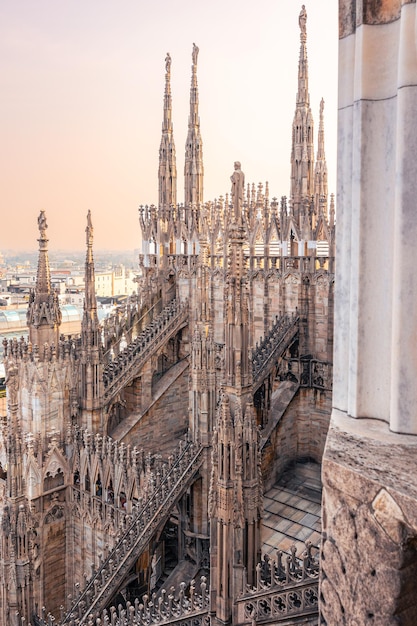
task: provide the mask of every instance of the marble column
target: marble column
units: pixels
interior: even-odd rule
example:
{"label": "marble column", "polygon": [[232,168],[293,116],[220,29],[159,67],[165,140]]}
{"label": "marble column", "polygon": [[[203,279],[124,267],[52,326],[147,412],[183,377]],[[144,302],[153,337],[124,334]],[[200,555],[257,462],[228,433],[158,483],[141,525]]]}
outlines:
{"label": "marble column", "polygon": [[417,598],[414,591],[417,568],[417,380],[417,281],[415,268],[417,233],[417,57],[416,2],[407,0],[339,0],[339,81],[338,182],[335,309],[334,385],[332,418],[323,461],[323,524],[321,590],[321,615],[327,625],[396,624],[411,626],[417,623]]}

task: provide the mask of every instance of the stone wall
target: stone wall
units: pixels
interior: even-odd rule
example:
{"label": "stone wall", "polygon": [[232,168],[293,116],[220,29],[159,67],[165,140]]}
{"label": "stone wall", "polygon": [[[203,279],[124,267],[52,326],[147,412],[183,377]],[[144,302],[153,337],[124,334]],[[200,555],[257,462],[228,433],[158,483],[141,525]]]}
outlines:
{"label": "stone wall", "polygon": [[288,465],[298,459],[310,458],[321,464],[330,419],[331,407],[331,393],[308,388],[301,388],[290,403],[264,447],[262,457],[262,466],[265,489],[271,488]]}
{"label": "stone wall", "polygon": [[60,614],[59,607],[66,604],[66,552],[64,548],[65,544],[66,522],[64,517],[51,518],[50,522],[45,525],[43,531],[43,564],[42,562],[43,576],[44,604],[53,615],[57,616]]}
{"label": "stone wall", "polygon": [[179,439],[188,430],[188,380],[189,372],[187,367],[181,374],[168,388],[165,392],[149,409],[123,439],[124,443],[139,447],[156,452],[170,446],[173,441],[175,446]]}
{"label": "stone wall", "polygon": [[[267,331],[272,325],[276,316],[283,312],[292,313],[298,310],[306,319],[306,326],[302,349],[304,354],[312,353],[316,358],[327,361],[332,361],[333,339],[333,286],[334,278],[333,274],[325,269],[316,268],[314,272],[310,266],[311,259],[293,259],[293,264],[283,271],[274,270],[267,274],[261,271],[252,275],[249,286],[251,301],[251,339],[254,344],[264,337]],[[224,291],[223,276],[217,275],[213,281],[214,338],[217,343],[224,343],[223,304]],[[303,266],[304,261],[307,269]]]}
{"label": "stone wall", "polygon": [[417,488],[415,480],[417,473],[417,439],[411,436],[399,436],[390,432],[386,424],[376,420],[354,420],[334,409],[323,464],[323,529],[321,567],[321,613],[327,625],[373,624],[413,626],[417,623],[417,597],[415,591],[415,583],[417,576]]}

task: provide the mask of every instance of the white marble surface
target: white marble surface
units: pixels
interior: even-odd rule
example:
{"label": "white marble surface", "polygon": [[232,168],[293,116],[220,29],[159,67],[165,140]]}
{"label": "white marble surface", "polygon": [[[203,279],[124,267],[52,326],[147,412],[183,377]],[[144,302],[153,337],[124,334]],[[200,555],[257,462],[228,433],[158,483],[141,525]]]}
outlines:
{"label": "white marble surface", "polygon": [[416,3],[402,6],[402,18],[386,25],[360,26],[354,34],[340,40],[339,72],[343,79],[339,81],[338,211],[335,315],[334,406],[353,417],[381,419],[389,423],[393,431],[417,434],[417,280],[416,275],[417,209],[417,88]]}

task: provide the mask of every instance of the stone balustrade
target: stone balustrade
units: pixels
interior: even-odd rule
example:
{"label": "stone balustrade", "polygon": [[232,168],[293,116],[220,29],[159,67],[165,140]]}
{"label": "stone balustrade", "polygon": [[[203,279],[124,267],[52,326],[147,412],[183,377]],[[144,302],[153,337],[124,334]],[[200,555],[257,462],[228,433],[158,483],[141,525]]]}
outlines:
{"label": "stone balustrade", "polygon": [[12,359],[19,361],[32,361],[37,362],[41,360],[46,362],[51,361],[63,361],[77,358],[77,352],[80,346],[80,338],[72,338],[61,335],[58,345],[53,344],[46,344],[39,346],[28,341],[22,337],[18,340],[15,338],[8,340],[3,338],[4,359],[8,361]]}
{"label": "stone balustrade", "polygon": [[313,547],[310,542],[306,542],[306,548],[302,555],[297,556],[295,545],[291,549],[291,554],[285,554],[281,551],[277,551],[277,559],[273,560],[266,555],[256,568],[256,583],[254,587],[246,586],[243,595],[236,601],[237,623],[242,624],[251,624],[260,622],[263,624],[285,622],[292,616],[313,616],[318,614],[318,589],[319,567],[318,549]]}
{"label": "stone balustrade", "polygon": [[86,619],[92,616],[98,618],[103,606],[108,605],[130,568],[147,545],[157,529],[166,519],[172,506],[187,486],[190,480],[202,463],[201,448],[192,442],[181,442],[178,451],[167,472],[156,475],[153,486],[146,499],[143,499],[133,507],[131,519],[117,541],[114,547],[87,582],[83,590],[77,585],[76,592],[70,610],[59,623],[64,624],[73,624],[78,626],[89,623]]}
{"label": "stone balustrade", "polygon": [[115,394],[135,376],[154,351],[171,336],[177,332],[188,316],[188,304],[173,300],[144,330],[141,334],[122,351],[115,360],[108,364],[103,370],[104,394],[104,399],[107,400]]}
{"label": "stone balustrade", "polygon": [[276,357],[283,353],[289,346],[298,330],[299,317],[298,312],[290,314],[284,314],[276,317],[276,320],[267,335],[256,346],[252,354],[252,370],[254,386],[263,380]]}
{"label": "stone balustrade", "polygon": [[141,296],[130,296],[127,302],[117,306],[114,312],[106,318],[102,320],[102,333],[105,352],[104,353],[104,362],[108,363],[111,359],[112,350],[116,355],[120,352],[120,343],[124,337],[129,341],[135,328],[137,332],[142,330],[144,326],[151,322],[162,311],[162,298],[158,299],[151,307],[144,306]]}
{"label": "stone balustrade", "polygon": [[[154,624],[174,624],[178,626],[203,626],[209,623],[209,592],[206,578],[202,576],[199,583],[199,592],[195,580],[191,581],[188,592],[186,582],[181,582],[178,594],[172,586],[169,592],[162,590],[160,595],[153,594],[152,599],[145,595],[141,603],[137,598],[134,603],[126,602],[126,608],[121,606],[103,610],[98,617],[90,616],[86,622],[86,626],[96,626],[104,624],[122,626],[150,626]],[[35,617],[35,626],[49,626],[62,624],[62,621],[58,622],[43,609],[40,617]],[[79,622],[75,620],[70,620],[67,626],[76,626]]]}

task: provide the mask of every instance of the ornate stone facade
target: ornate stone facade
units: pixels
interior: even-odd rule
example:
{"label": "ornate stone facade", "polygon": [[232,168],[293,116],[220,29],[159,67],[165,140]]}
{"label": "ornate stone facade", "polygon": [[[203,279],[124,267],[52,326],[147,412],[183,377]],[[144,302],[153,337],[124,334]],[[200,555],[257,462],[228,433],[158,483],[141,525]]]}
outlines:
{"label": "ornate stone facade", "polygon": [[[50,285],[45,213],[39,215],[39,278],[28,311],[29,341],[17,340],[4,344],[8,408],[0,439],[2,532],[0,546],[0,622],[20,626],[21,618],[43,625],[51,612],[61,624],[92,624],[96,618],[113,623],[147,623],[160,615],[187,623],[193,606],[198,624],[210,618],[220,624],[263,621],[268,602],[279,608],[286,603],[285,618],[314,620],[317,613],[317,559],[310,546],[299,561],[293,553],[286,570],[280,555],[277,564],[260,568],[263,483],[272,483],[289,462],[306,458],[321,462],[330,409],[333,340],[334,200],[328,198],[324,138],[324,109],[321,103],[318,155],[314,165],[313,121],[308,90],[306,11],[300,14],[301,39],[296,110],[293,127],[291,197],[270,198],[269,184],[248,185],[238,160],[231,178],[231,192],[203,204],[203,167],[197,84],[198,46],[193,45],[189,127],[186,147],[185,205],[178,204],[170,83],[171,57],[166,55],[164,110],[159,173],[159,206],[140,206],[139,217],[143,243],[137,294],[100,327],[94,289],[93,226],[90,212],[87,217],[85,278],[86,296],[80,337],[61,337],[59,308]],[[170,565],[190,584],[191,596],[153,595]],[[122,602],[128,613],[111,608]],[[301,581],[298,592],[289,588]]]}

